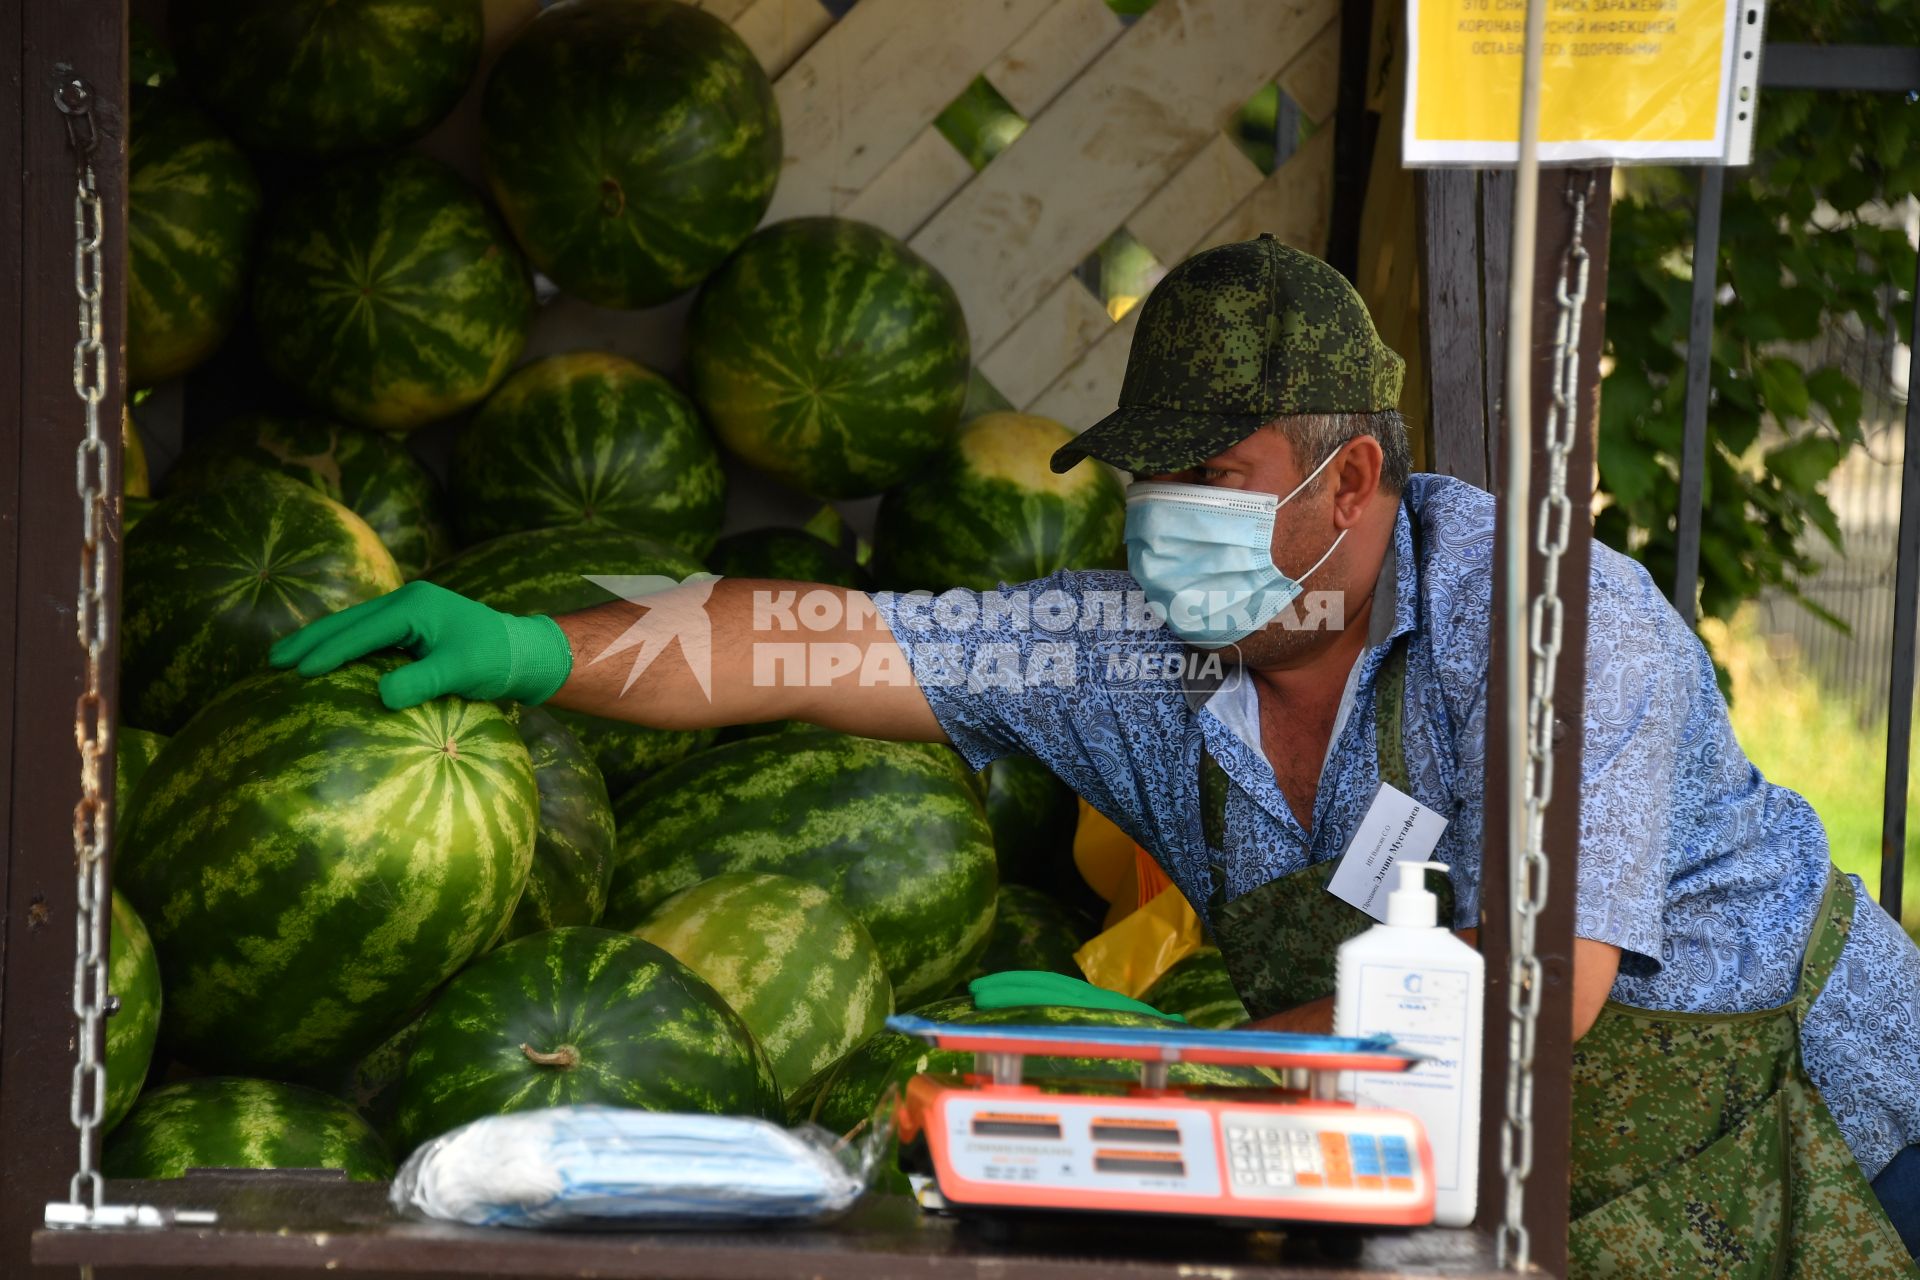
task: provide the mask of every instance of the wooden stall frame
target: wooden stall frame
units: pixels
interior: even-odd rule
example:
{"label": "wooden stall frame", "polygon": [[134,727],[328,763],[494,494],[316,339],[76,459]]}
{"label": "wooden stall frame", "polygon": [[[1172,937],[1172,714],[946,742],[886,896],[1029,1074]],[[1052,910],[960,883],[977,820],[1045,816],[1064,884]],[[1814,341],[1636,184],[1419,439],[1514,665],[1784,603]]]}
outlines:
{"label": "wooden stall frame", "polygon": [[[70,1010],[72,874],[69,820],[77,763],[67,737],[80,666],[71,611],[78,554],[77,504],[69,487],[78,403],[71,386],[71,155],[53,104],[48,68],[67,61],[96,84],[104,107],[101,185],[120,230],[109,239],[109,286],[120,296],[125,250],[124,14],[119,5],[0,0],[0,64],[18,68],[16,126],[0,126],[0,172],[24,176],[0,189],[0,240],[11,264],[0,328],[18,354],[19,433],[0,453],[0,596],[13,606],[0,646],[10,659],[1,698],[7,856],[0,870],[0,1134],[0,1175],[0,1275],[23,1274],[43,1204],[64,1194],[75,1139],[65,1108],[73,1051]],[[1040,202],[1056,183],[1059,158],[1116,136],[1098,117],[1122,86],[1095,63],[1127,53],[1122,69],[1167,92],[1195,78],[1187,21],[1198,5],[1165,6],[1126,47],[1101,0],[994,0],[967,12],[970,32],[1003,32],[986,74],[1034,123],[1026,139],[979,173],[960,173],[930,143],[931,116],[977,72],[974,66],[923,67],[913,110],[832,121],[833,154],[822,175],[789,169],[781,199],[798,201],[815,182],[816,203],[773,213],[834,211],[881,220],[986,299],[976,355],[1018,389],[1020,405],[1078,422],[1116,385],[1132,334],[1129,319],[1089,315],[1070,269],[1116,228],[1085,211],[978,259],[983,221]],[[163,1237],[131,1232],[37,1232],[34,1258],[47,1265],[179,1266],[348,1267],[359,1273],[461,1273],[492,1238],[436,1229],[339,1235],[325,1225],[273,1230],[261,1207],[349,1203],[334,1189],[273,1175],[178,1184],[116,1184],[111,1196],[165,1202],[203,1192],[224,1205],[233,1224],[254,1223],[246,1247],[222,1253],[220,1229],[177,1229]],[[1324,247],[1328,201],[1332,136],[1325,130],[1273,175],[1263,177],[1218,134],[1148,132],[1152,164],[1126,182],[1110,174],[1085,203],[1120,210],[1117,221],[1169,264],[1200,248],[1270,227],[1307,248]],[[871,9],[856,5],[841,23],[819,0],[704,0],[737,27],[778,78],[790,129],[808,138],[807,89],[880,55]],[[1239,40],[1229,72],[1203,88],[1221,118],[1250,89],[1278,74],[1298,102],[1330,104],[1338,28],[1329,0],[1287,0],[1284,14],[1254,0],[1217,0],[1204,11],[1243,30],[1285,20],[1295,28],[1277,41]],[[1549,984],[1536,1097],[1543,1140],[1528,1192],[1537,1264],[1564,1255],[1565,1063],[1553,1059],[1565,1036],[1571,893],[1559,893],[1540,931]],[[1479,446],[1466,413],[1434,417],[1462,460],[1490,457],[1498,431],[1505,231],[1502,175],[1481,175],[1474,203],[1476,248],[1457,284],[1479,302]],[[735,1237],[699,1246],[608,1236],[549,1265],[489,1254],[488,1270],[546,1274],[771,1275],[796,1263],[790,1247]],[[1477,1275],[1492,1271],[1483,1235],[1455,1232],[1370,1240],[1352,1257],[1298,1268],[1257,1240],[1244,1255],[1207,1260],[1245,1274],[1392,1274],[1404,1267]],[[885,1265],[935,1275],[1177,1274],[1182,1263],[903,1247]],[[1486,1080],[1504,1080],[1504,990],[1490,992]],[[1577,715],[1581,645],[1570,628],[1560,679],[1564,708]],[[1483,940],[1491,979],[1505,981],[1504,912],[1490,912]],[[1582,379],[1583,421],[1590,423],[1600,324],[1590,316]],[[1561,202],[1542,199],[1541,259],[1556,270],[1564,235],[1551,221]],[[822,1274],[889,1274],[828,1251],[801,1264]],[[1578,818],[1564,805],[1549,834],[1552,848],[1571,850]],[[120,377],[123,322],[116,302],[107,335],[115,378]],[[1499,901],[1503,854],[1488,858],[1484,901]],[[1491,1135],[1504,1107],[1494,1086],[1482,1118]],[[1556,885],[1570,888],[1572,860],[1555,853]],[[1089,54],[1072,40],[1089,28],[1107,35]],[[1604,258],[1597,255],[1593,299],[1604,295]],[[1585,584],[1584,542],[1568,575]],[[1504,847],[1489,805],[1488,849]],[[117,382],[105,408],[110,422],[121,412]],[[1483,1224],[1502,1197],[1482,1191]]]}

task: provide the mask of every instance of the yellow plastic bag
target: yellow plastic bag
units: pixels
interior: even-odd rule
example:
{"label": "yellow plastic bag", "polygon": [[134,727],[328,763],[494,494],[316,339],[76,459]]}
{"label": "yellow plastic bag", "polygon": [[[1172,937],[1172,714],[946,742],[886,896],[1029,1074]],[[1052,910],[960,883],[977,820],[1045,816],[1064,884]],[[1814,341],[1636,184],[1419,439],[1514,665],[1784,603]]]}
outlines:
{"label": "yellow plastic bag", "polygon": [[1075,956],[1088,982],[1138,999],[1170,968],[1207,943],[1199,919],[1177,887],[1169,885],[1148,903],[1084,944]]}

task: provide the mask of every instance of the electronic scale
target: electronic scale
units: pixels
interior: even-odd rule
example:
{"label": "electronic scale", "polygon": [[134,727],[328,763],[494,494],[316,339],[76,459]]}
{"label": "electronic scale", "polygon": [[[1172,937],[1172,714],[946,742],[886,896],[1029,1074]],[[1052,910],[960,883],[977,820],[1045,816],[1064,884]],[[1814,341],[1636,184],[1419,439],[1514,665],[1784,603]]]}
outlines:
{"label": "electronic scale", "polygon": [[[921,1074],[911,1080],[898,1111],[903,1166],[931,1174],[942,1201],[956,1211],[1021,1209],[1168,1214],[1241,1220],[1413,1226],[1431,1223],[1436,1202],[1432,1158],[1423,1124],[1411,1114],[1339,1101],[1334,1094],[1340,1071],[1403,1071],[1422,1059],[1382,1036],[1363,1039],[1276,1032],[1074,1026],[961,1025],[895,1015],[886,1026],[948,1050],[974,1053],[975,1071],[964,1075]],[[1022,1082],[1023,1059],[1028,1056],[1128,1059],[1141,1064],[1138,1086],[1109,1081],[1048,1081],[1046,1087]],[[1167,1067],[1179,1063],[1271,1067],[1283,1075],[1285,1087],[1184,1087],[1167,1081]]]}

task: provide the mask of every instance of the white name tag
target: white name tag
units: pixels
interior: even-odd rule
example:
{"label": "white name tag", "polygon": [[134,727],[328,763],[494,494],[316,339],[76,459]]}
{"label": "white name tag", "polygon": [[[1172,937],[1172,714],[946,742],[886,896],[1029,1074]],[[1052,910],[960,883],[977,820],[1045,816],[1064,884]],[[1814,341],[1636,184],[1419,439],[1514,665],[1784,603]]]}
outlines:
{"label": "white name tag", "polygon": [[[1371,804],[1346,847],[1327,887],[1331,893],[1380,921],[1386,920],[1387,895],[1398,885],[1392,868],[1398,860],[1428,861],[1447,825],[1446,819],[1382,780]],[[1442,920],[1442,927],[1451,927],[1451,922]]]}

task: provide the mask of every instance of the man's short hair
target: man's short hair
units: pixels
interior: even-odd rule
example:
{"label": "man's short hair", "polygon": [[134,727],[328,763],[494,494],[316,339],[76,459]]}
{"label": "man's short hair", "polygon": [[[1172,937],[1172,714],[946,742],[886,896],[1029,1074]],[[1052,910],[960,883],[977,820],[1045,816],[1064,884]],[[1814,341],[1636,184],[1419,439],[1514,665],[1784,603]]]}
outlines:
{"label": "man's short hair", "polygon": [[1309,473],[1344,444],[1363,435],[1377,440],[1384,454],[1380,482],[1382,489],[1395,494],[1403,493],[1412,469],[1410,442],[1406,423],[1396,408],[1372,412],[1288,415],[1276,419],[1269,425],[1288,439],[1303,470]]}

